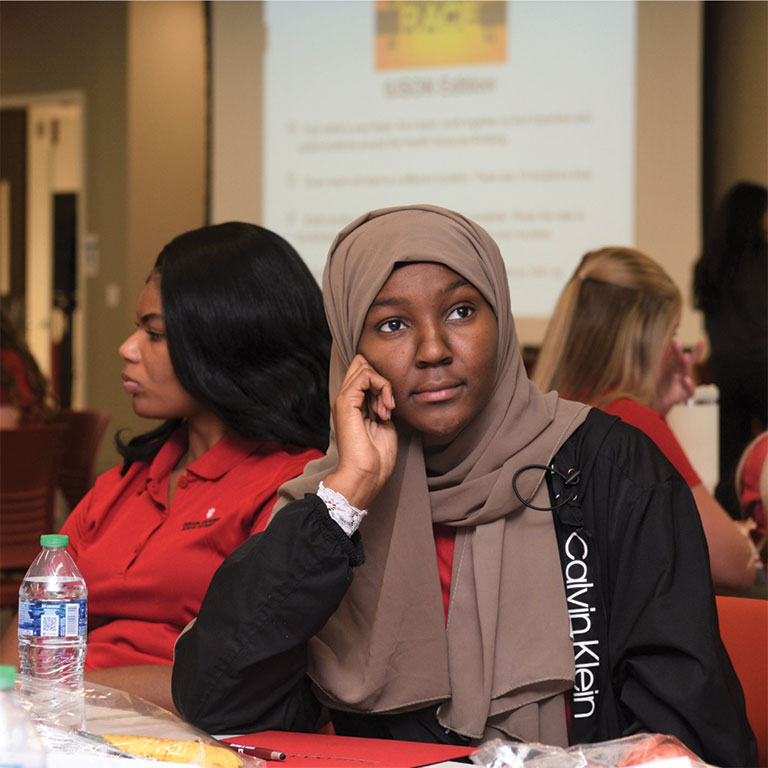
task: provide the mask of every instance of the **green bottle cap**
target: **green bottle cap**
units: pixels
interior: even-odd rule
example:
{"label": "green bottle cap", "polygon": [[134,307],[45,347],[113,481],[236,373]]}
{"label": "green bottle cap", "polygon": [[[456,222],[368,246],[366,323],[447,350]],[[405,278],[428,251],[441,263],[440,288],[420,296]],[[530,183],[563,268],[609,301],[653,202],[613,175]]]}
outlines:
{"label": "green bottle cap", "polygon": [[40,536],[40,542],[41,546],[53,547],[54,546],[68,546],[68,536],[59,534],[45,534]]}
{"label": "green bottle cap", "polygon": [[0,665],[0,689],[5,690],[13,687],[15,683],[17,672],[16,667],[9,665]]}

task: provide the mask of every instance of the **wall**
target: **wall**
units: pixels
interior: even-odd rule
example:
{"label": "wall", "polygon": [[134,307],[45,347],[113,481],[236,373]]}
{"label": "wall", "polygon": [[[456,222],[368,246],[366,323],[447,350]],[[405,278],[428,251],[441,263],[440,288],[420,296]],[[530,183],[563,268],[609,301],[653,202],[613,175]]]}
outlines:
{"label": "wall", "polygon": [[99,460],[99,472],[118,461],[111,437],[117,429],[142,430],[148,425],[135,417],[120,384],[121,363],[116,350],[133,327],[137,294],[161,246],[177,233],[205,224],[205,87],[205,31],[203,2],[115,2],[0,2],[0,97],[37,96],[62,91],[83,92],[86,117],[86,169],[85,232],[97,235],[100,256],[98,273],[81,281],[81,300],[84,311],[85,400],[80,406],[107,409],[113,415]]}
{"label": "wall", "polygon": [[737,181],[748,180],[768,185],[768,2],[706,2],[705,7],[704,129],[703,143],[704,163],[703,207],[705,223],[709,220],[719,199]]}
{"label": "wall", "polygon": [[180,233],[206,223],[206,84],[205,27],[202,2],[136,2],[130,4],[128,13],[127,122],[127,266],[125,299],[132,321],[135,316],[135,301],[158,253],[167,242]]}
{"label": "wall", "polygon": [[[661,263],[683,293],[684,303],[678,336],[683,344],[694,344],[703,334],[703,323],[699,313],[694,313],[688,298],[691,272],[699,251],[700,209],[699,204],[701,144],[699,135],[691,131],[691,126],[698,126],[701,107],[701,90],[691,88],[691,82],[700,81],[701,64],[699,44],[703,5],[692,2],[640,2],[638,6],[637,128],[636,195],[636,247]],[[658,82],[665,82],[664,88],[657,87]]]}

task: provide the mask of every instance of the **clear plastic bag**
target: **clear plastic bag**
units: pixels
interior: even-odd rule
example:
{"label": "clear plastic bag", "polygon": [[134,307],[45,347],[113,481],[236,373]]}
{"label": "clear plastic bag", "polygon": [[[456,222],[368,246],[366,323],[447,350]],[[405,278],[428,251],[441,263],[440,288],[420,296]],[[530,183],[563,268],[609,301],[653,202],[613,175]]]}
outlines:
{"label": "clear plastic bag", "polygon": [[655,764],[660,768],[712,768],[673,736],[661,734],[637,734],[624,738],[592,744],[580,745],[564,748],[534,743],[512,742],[496,739],[484,743],[470,756],[474,763],[485,768],[625,768]]}
{"label": "clear plastic bag", "polygon": [[267,768],[267,763],[255,757],[240,754],[166,710],[130,693],[109,687],[86,683],[81,692],[51,681],[26,680],[23,687],[17,686],[18,705],[29,711],[36,723],[43,745],[48,753],[74,754],[129,755],[177,763],[183,762],[208,768]]}

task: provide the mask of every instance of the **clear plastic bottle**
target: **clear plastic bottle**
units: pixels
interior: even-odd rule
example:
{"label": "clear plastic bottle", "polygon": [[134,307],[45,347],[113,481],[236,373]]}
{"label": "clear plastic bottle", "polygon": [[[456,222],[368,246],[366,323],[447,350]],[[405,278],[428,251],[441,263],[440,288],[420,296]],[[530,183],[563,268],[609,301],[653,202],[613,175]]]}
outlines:
{"label": "clear plastic bottle", "polygon": [[29,567],[19,591],[18,640],[20,679],[50,680],[65,684],[75,689],[82,689],[87,637],[87,589],[84,579],[66,549],[69,538],[65,535],[48,534],[41,537],[42,550]]}
{"label": "clear plastic bottle", "polygon": [[0,768],[45,768],[46,756],[36,728],[29,714],[16,703],[14,688],[16,673],[16,667],[2,665],[0,669]]}

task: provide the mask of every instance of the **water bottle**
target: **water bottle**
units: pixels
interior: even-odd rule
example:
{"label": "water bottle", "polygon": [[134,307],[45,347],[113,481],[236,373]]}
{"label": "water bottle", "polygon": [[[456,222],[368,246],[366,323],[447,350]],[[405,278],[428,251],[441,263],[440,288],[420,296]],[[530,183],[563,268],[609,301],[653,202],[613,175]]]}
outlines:
{"label": "water bottle", "polygon": [[46,758],[37,730],[28,713],[16,704],[14,692],[14,684],[17,670],[12,666],[0,666],[0,768],[45,768]]}
{"label": "water bottle", "polygon": [[22,686],[25,680],[49,680],[64,684],[75,690],[82,690],[87,637],[87,588],[81,573],[66,550],[69,536],[49,534],[41,536],[42,550],[29,567],[19,590],[18,637],[19,667]]}

